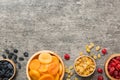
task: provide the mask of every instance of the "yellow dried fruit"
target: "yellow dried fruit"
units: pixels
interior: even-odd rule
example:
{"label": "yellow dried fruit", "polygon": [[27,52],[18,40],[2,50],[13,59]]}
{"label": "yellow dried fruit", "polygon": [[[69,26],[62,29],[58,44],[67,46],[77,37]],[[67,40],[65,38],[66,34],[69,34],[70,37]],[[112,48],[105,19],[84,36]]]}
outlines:
{"label": "yellow dried fruit", "polygon": [[73,68],[73,66],[69,66],[69,69],[72,70]]}
{"label": "yellow dried fruit", "polygon": [[87,53],[90,53],[91,51],[88,47],[86,50]]}
{"label": "yellow dried fruit", "polygon": [[80,52],[80,56],[84,55],[83,54],[83,52]]}
{"label": "yellow dried fruit", "polygon": [[96,49],[96,51],[99,51],[101,49],[100,46],[97,46]]}
{"label": "yellow dried fruit", "polygon": [[78,78],[76,76],[74,80],[78,80]]}
{"label": "yellow dried fruit", "polygon": [[94,47],[94,42],[93,44],[91,41],[90,46]]}
{"label": "yellow dried fruit", "polygon": [[95,59],[97,59],[97,56],[95,55],[92,57]]}
{"label": "yellow dried fruit", "polygon": [[101,58],[101,56],[102,55],[98,54],[98,58]]}

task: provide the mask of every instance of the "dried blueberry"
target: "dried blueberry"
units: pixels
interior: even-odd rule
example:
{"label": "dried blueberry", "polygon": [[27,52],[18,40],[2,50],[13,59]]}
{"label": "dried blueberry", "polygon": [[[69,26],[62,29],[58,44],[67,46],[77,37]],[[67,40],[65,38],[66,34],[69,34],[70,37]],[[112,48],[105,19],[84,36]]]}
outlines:
{"label": "dried blueberry", "polygon": [[24,58],[23,57],[19,57],[19,61],[24,61]]}
{"label": "dried blueberry", "polygon": [[5,60],[6,59],[6,55],[4,54],[2,54],[2,56]]}
{"label": "dried blueberry", "polygon": [[12,59],[12,56],[14,55],[10,54],[8,56],[9,59]]}
{"label": "dried blueberry", "polygon": [[17,60],[17,55],[14,54],[13,57],[14,60]]}
{"label": "dried blueberry", "polygon": [[22,53],[24,54],[24,57],[28,57],[29,55],[29,53],[27,52]]}
{"label": "dried blueberry", "polygon": [[18,69],[21,69],[21,64],[19,63],[17,63],[18,67]]}
{"label": "dried blueberry", "polygon": [[8,64],[7,65],[9,69],[13,69],[13,65],[10,63]]}
{"label": "dried blueberry", "polygon": [[14,53],[18,53],[18,50],[16,49],[14,49]]}
{"label": "dried blueberry", "polygon": [[9,50],[7,49],[5,49],[5,51],[8,55],[9,54]]}
{"label": "dried blueberry", "polygon": [[16,59],[12,59],[14,63],[17,63],[17,60]]}

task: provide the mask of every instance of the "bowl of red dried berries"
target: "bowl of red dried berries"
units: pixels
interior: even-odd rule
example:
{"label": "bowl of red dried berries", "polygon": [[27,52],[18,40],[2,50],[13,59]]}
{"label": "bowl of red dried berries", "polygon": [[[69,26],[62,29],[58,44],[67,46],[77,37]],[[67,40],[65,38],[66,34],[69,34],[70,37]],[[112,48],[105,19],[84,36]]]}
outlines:
{"label": "bowl of red dried berries", "polygon": [[12,80],[14,77],[16,73],[16,67],[13,61],[12,61],[8,59],[4,59],[0,60],[0,80]]}
{"label": "bowl of red dried berries", "polygon": [[105,70],[106,74],[109,78],[111,80],[120,80],[120,54],[114,54],[110,56],[107,60],[105,64]]}

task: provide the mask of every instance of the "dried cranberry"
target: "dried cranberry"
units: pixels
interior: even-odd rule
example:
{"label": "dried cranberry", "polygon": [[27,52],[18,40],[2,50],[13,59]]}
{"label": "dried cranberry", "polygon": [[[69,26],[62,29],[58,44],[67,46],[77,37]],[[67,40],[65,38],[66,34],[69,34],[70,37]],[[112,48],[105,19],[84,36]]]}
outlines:
{"label": "dried cranberry", "polygon": [[103,76],[99,75],[97,79],[98,80],[104,80]]}
{"label": "dried cranberry", "polygon": [[103,48],[101,52],[103,52],[101,53],[105,55],[107,53],[107,49],[105,48],[104,49]]}
{"label": "dried cranberry", "polygon": [[65,54],[64,57],[64,59],[69,60],[70,59],[70,55],[69,54]]}
{"label": "dried cranberry", "polygon": [[103,72],[102,68],[98,68],[97,71],[97,72],[102,74]]}

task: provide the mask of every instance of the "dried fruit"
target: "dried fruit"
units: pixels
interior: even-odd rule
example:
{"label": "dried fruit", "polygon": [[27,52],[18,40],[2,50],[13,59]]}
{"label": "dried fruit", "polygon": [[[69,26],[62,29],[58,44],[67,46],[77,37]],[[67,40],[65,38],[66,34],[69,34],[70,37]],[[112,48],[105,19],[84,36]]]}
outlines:
{"label": "dried fruit", "polygon": [[99,51],[101,49],[100,46],[97,46],[96,49],[96,51]]}
{"label": "dried fruit", "polygon": [[103,48],[101,52],[103,52],[101,53],[105,55],[107,53],[107,49],[105,48],[104,49]]}
{"label": "dried fruit", "polygon": [[99,75],[97,79],[98,80],[104,80],[103,76]]}
{"label": "dried fruit", "polygon": [[29,55],[29,53],[27,52],[22,53],[24,54],[24,57],[28,57]]}
{"label": "dried fruit", "polygon": [[18,53],[18,50],[16,49],[14,49],[14,53]]}
{"label": "dried fruit", "polygon": [[101,56],[99,53],[97,56],[100,60]]}
{"label": "dried fruit", "polygon": [[5,51],[8,55],[9,54],[9,50],[7,49],[5,49]]}
{"label": "dried fruit", "polygon": [[24,58],[23,57],[19,57],[19,61],[24,61]]}
{"label": "dried fruit", "polygon": [[70,59],[70,55],[69,54],[65,54],[64,57],[64,59],[69,60]]}
{"label": "dried fruit", "polygon": [[44,64],[47,64],[52,62],[52,56],[48,53],[41,53],[39,56],[39,61]]}
{"label": "dried fruit", "polygon": [[4,54],[2,54],[2,56],[5,60],[6,59],[6,55]]}
{"label": "dried fruit", "polygon": [[102,74],[103,72],[102,68],[97,68],[97,72]]}

